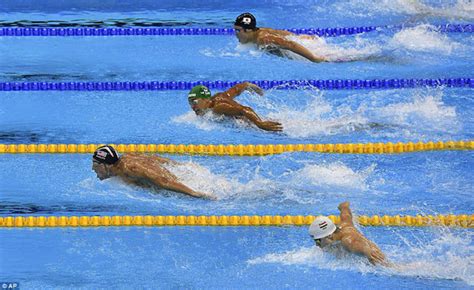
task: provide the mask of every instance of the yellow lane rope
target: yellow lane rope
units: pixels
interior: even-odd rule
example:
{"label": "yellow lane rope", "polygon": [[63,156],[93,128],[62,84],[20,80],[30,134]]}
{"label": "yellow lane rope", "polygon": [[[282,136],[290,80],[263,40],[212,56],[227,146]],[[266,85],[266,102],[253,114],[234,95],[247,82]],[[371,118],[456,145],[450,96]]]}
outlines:
{"label": "yellow lane rope", "polygon": [[[311,224],[316,216],[311,215],[305,216],[292,216],[288,215],[284,216],[247,216],[242,216],[47,216],[16,216],[0,217],[0,227],[96,227],[119,226],[306,226]],[[420,215],[412,216],[408,215],[404,216],[397,215],[391,216],[386,215],[362,216],[357,217],[358,223],[363,226],[398,226],[415,227],[438,226],[447,226],[469,228],[474,228],[474,214],[468,215],[450,215]],[[339,216],[330,215],[329,217],[334,223],[338,224],[340,220]]]}
{"label": "yellow lane rope", "polygon": [[[462,141],[415,142],[381,143],[315,144],[269,144],[245,145],[241,144],[235,145],[206,145],[200,144],[196,145],[192,144],[187,145],[183,144],[108,144],[114,146],[120,153],[129,153],[133,152],[146,153],[196,154],[203,155],[217,155],[246,156],[280,154],[286,152],[308,152],[331,153],[366,154],[384,154],[427,151],[454,150],[474,150],[474,140]],[[25,154],[42,153],[57,154],[93,153],[97,147],[105,144],[0,144],[0,154]]]}

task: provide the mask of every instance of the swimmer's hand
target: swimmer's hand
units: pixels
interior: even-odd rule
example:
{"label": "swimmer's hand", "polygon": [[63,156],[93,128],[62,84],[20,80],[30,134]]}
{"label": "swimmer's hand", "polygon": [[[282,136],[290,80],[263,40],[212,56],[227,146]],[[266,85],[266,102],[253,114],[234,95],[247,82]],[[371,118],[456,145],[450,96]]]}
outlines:
{"label": "swimmer's hand", "polygon": [[342,202],[340,205],[339,203],[338,209],[341,210],[344,208],[348,208],[350,205],[351,204],[347,201],[345,201],[346,202]]}
{"label": "swimmer's hand", "polygon": [[256,93],[261,96],[265,95],[264,94],[264,90],[255,84],[247,82],[246,85],[247,83],[247,90],[252,91]]}
{"label": "swimmer's hand", "polygon": [[204,199],[213,200],[218,200],[217,196],[207,193],[198,192],[194,191],[194,196],[199,197]]}
{"label": "swimmer's hand", "polygon": [[258,122],[257,126],[262,129],[268,131],[270,131],[279,132],[283,130],[282,124],[278,122],[268,121],[263,121],[259,123]]}
{"label": "swimmer's hand", "polygon": [[367,257],[372,264],[375,265],[380,264],[378,265],[387,266],[390,264],[385,260],[385,255],[378,249],[372,249],[372,250],[367,256]]}

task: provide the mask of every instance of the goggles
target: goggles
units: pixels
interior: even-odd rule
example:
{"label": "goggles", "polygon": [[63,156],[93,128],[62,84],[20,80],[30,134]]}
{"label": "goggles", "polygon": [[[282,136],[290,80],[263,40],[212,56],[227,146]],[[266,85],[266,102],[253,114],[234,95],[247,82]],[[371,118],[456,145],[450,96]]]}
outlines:
{"label": "goggles", "polygon": [[198,99],[196,98],[190,98],[192,99],[188,99],[188,103],[191,105],[196,105],[198,103]]}

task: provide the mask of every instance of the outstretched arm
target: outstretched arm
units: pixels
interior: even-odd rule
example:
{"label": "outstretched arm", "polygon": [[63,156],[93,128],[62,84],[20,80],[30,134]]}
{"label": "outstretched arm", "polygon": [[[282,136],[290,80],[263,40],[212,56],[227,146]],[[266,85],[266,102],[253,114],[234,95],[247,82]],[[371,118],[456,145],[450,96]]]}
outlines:
{"label": "outstretched arm", "polygon": [[183,193],[193,197],[200,198],[202,198],[215,199],[215,197],[209,194],[199,192],[195,191],[183,184],[176,180],[158,178],[158,179],[154,178],[154,183],[158,184],[162,188],[177,192]]}
{"label": "outstretched arm", "polygon": [[346,237],[341,240],[342,245],[349,251],[358,254],[364,255],[373,265],[380,264],[384,266],[389,266],[389,263],[386,261],[385,256],[379,248],[372,242],[367,239],[359,233],[358,236],[352,236]]}
{"label": "outstretched arm", "polygon": [[276,44],[283,48],[291,51],[295,53],[304,57],[313,62],[323,62],[327,60],[322,57],[316,56],[310,51],[310,50],[303,46],[293,41],[290,41],[284,38],[277,36],[270,35],[266,35],[264,39],[262,44]]}
{"label": "outstretched arm", "polygon": [[386,266],[389,264],[385,259],[385,257],[381,250],[372,242],[365,237],[358,231],[354,228],[352,213],[350,209],[350,203],[347,201],[342,203],[337,207],[340,211],[341,227],[347,227],[349,232],[346,233],[341,240],[342,244],[348,251],[366,256],[372,264],[380,264]]}
{"label": "outstretched arm", "polygon": [[353,226],[353,220],[352,213],[349,206],[350,206],[350,203],[347,201],[346,201],[337,206],[340,211],[341,226],[342,225],[344,224]]}
{"label": "outstretched arm", "polygon": [[264,95],[263,89],[256,85],[252,83],[248,82],[243,82],[245,83],[241,83],[234,86],[228,90],[220,94],[225,97],[232,99],[239,95],[244,91],[246,90],[248,91],[252,91],[260,95]]}
{"label": "outstretched arm", "polygon": [[190,196],[204,198],[213,199],[217,199],[213,195],[205,193],[198,192],[193,190],[187,186],[177,180],[177,177],[170,172],[166,168],[152,169],[144,167],[140,168],[137,166],[133,168],[130,168],[137,177],[146,179],[155,185],[161,188],[177,192],[186,194]]}
{"label": "outstretched arm", "polygon": [[281,123],[272,121],[265,121],[260,118],[252,108],[244,106],[238,105],[238,106],[225,103],[216,104],[213,108],[213,112],[219,114],[232,117],[239,117],[237,118],[243,117],[254,124],[258,127],[264,130],[269,131],[282,131],[283,129]]}

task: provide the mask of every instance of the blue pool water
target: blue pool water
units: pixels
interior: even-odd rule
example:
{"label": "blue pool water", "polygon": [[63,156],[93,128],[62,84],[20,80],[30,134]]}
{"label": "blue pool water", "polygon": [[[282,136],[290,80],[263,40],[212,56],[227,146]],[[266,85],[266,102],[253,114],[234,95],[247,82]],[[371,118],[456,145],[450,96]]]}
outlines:
{"label": "blue pool water", "polygon": [[[255,14],[261,27],[292,28],[402,25],[406,28],[330,38],[305,44],[317,53],[334,59],[355,61],[313,64],[302,60],[275,57],[238,44],[234,36],[9,37],[0,37],[0,82],[149,81],[336,79],[440,78],[473,77],[474,67],[473,33],[441,33],[431,29],[437,24],[473,22],[473,1],[301,1],[203,1],[137,1],[123,4],[115,1],[4,1],[0,6],[0,26],[52,27],[231,27],[235,17],[246,10]],[[216,228],[196,227],[112,228],[0,229],[0,281],[18,281],[23,289],[62,288],[96,289],[101,288],[361,288],[472,288],[474,284],[474,246],[472,230],[440,228],[361,228],[400,268],[390,270],[370,266],[364,259],[341,253],[335,255],[315,249],[305,227]],[[115,179],[99,182],[91,170],[91,158],[88,154],[56,155],[0,155],[0,216],[99,215],[296,215],[337,214],[337,204],[349,199],[355,214],[473,214],[474,206],[472,173],[474,158],[472,151],[449,151],[390,155],[355,155],[295,153],[261,157],[166,156],[184,163],[168,168],[193,189],[217,194],[219,201],[197,200],[169,192],[154,193],[125,185]],[[386,90],[267,90],[262,98],[245,92],[237,100],[252,107],[263,117],[281,121],[285,130],[279,134],[265,132],[245,124],[208,115],[198,119],[187,105],[186,91],[134,92],[59,92],[0,92],[0,144],[54,143],[116,143],[237,144],[344,143],[469,140],[474,138],[473,91],[468,88],[422,88]]]}

